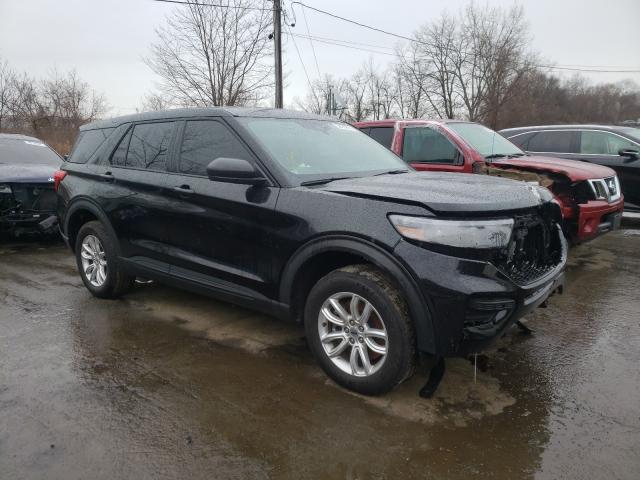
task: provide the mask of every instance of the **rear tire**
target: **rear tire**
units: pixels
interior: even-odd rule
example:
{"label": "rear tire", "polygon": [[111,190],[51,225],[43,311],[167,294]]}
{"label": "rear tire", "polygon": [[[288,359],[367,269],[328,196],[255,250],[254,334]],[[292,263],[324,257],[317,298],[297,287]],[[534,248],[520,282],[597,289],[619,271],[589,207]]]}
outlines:
{"label": "rear tire", "polygon": [[87,289],[95,296],[101,298],[117,298],[131,289],[135,281],[135,277],[125,274],[118,262],[116,239],[111,236],[100,221],[91,221],[81,227],[76,238],[75,251],[77,264],[80,275]]}
{"label": "rear tire", "polygon": [[388,392],[410,376],[413,372],[416,354],[414,329],[410,319],[406,302],[389,277],[378,269],[368,265],[354,265],[336,270],[323,277],[311,290],[306,303],[304,319],[306,334],[310,348],[314,356],[327,375],[340,385],[361,394],[376,395]]}

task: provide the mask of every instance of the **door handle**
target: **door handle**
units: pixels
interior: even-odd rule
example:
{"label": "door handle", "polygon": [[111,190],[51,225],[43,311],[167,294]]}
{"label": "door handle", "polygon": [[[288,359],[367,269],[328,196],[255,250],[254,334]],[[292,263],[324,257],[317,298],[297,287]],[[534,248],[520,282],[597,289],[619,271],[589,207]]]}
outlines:
{"label": "door handle", "polygon": [[112,182],[116,179],[115,178],[112,173],[108,171],[103,174],[100,174],[99,176],[102,181],[108,182]]}
{"label": "door handle", "polygon": [[179,186],[176,186],[172,188],[172,192],[173,191],[182,195],[192,195],[194,192],[190,187],[189,185],[183,185]]}

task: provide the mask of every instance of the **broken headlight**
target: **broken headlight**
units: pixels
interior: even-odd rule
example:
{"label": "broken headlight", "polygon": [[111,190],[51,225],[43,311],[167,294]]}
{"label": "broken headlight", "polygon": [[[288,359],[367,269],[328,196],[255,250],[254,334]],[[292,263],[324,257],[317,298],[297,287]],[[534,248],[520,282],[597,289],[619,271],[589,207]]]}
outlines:
{"label": "broken headlight", "polygon": [[447,220],[399,215],[390,215],[389,218],[394,227],[403,237],[421,242],[437,244],[461,248],[489,249],[506,247],[509,243],[514,223],[513,219],[473,220]]}

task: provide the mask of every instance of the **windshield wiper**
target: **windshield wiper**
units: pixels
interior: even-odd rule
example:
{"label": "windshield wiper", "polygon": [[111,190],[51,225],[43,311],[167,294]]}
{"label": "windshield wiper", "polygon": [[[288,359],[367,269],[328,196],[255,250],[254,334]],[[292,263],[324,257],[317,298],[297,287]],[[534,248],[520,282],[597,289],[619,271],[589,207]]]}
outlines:
{"label": "windshield wiper", "polygon": [[379,173],[374,175],[375,176],[379,176],[389,174],[400,174],[407,173],[410,171],[406,169],[397,169],[395,170],[391,170]]}
{"label": "windshield wiper", "polygon": [[486,159],[504,158],[508,156],[504,154],[492,154],[484,157]]}
{"label": "windshield wiper", "polygon": [[329,177],[331,178],[327,178],[312,180],[301,182],[300,186],[308,186],[319,185],[335,181],[340,180],[351,178],[352,177]]}

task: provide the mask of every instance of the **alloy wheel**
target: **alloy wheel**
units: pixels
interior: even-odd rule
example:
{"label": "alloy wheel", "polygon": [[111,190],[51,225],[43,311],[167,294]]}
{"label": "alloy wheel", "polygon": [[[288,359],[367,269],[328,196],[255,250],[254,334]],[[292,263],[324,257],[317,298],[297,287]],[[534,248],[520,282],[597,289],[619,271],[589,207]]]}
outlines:
{"label": "alloy wheel", "polygon": [[82,242],[80,255],[83,271],[86,278],[93,287],[101,287],[105,282],[107,278],[107,265],[106,256],[103,245],[97,237],[93,235],[87,235]]}
{"label": "alloy wheel", "polygon": [[374,374],[383,366],[388,350],[388,342],[387,331],[382,318],[372,304],[362,296],[349,292],[341,292],[332,295],[323,303],[318,318],[318,329],[321,343],[325,353],[333,363],[344,372],[359,377],[366,377]]}

